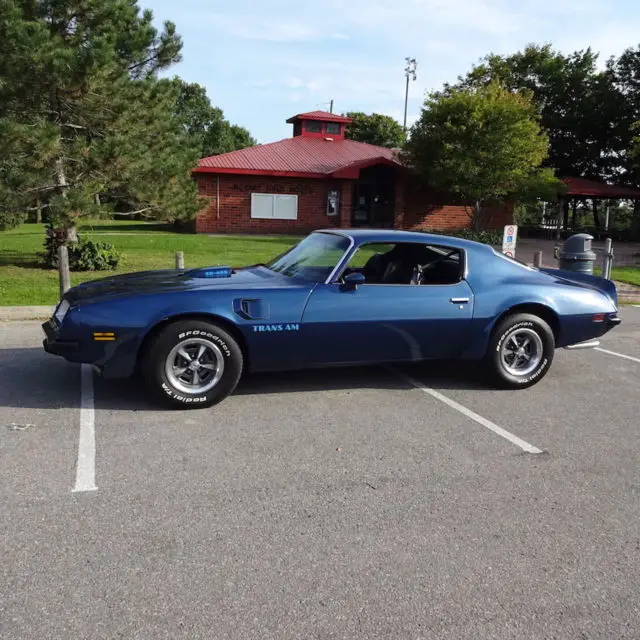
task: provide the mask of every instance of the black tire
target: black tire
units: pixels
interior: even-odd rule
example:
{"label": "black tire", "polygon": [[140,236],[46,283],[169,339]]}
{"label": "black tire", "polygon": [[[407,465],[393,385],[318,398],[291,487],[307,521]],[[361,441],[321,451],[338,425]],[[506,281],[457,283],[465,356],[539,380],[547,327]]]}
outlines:
{"label": "black tire", "polygon": [[[486,364],[496,383],[503,388],[527,388],[539,382],[547,373],[552,363],[555,351],[555,340],[553,332],[547,323],[541,318],[535,315],[526,313],[516,313],[503,319],[494,330],[491,336],[486,356]],[[515,358],[520,349],[524,349],[523,354]],[[520,344],[517,352],[515,345]],[[536,355],[532,353],[536,348]],[[516,343],[512,342],[515,337]]]}
{"label": "black tire", "polygon": [[[175,322],[164,327],[149,343],[142,358],[142,373],[149,388],[157,396],[175,408],[191,409],[209,407],[221,401],[235,390],[243,370],[243,354],[235,339],[227,332],[213,323],[196,320],[185,320]],[[194,373],[190,367],[197,365],[196,375],[200,384],[193,385]],[[176,352],[178,348],[193,359],[189,360]],[[178,377],[177,373],[185,365],[185,372]],[[203,347],[205,349],[202,356],[197,355]],[[191,375],[191,383],[187,380]]]}

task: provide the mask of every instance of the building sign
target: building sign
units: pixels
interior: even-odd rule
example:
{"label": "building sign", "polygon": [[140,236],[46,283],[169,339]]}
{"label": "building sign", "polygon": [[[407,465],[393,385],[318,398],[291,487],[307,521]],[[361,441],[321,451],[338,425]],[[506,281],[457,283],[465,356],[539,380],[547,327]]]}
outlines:
{"label": "building sign", "polygon": [[513,258],[515,257],[515,253],[517,236],[518,229],[517,225],[505,225],[504,230],[502,252],[507,256]]}
{"label": "building sign", "polygon": [[340,202],[340,192],[337,190],[329,190],[327,198],[327,208],[326,212],[328,216],[334,216],[338,215]]}

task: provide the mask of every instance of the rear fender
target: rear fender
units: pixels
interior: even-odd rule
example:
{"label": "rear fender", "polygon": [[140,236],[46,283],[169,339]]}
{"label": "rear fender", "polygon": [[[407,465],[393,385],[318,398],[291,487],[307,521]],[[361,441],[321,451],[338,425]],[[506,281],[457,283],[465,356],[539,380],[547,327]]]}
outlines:
{"label": "rear fender", "polygon": [[611,281],[601,277],[588,274],[567,271],[563,270],[547,268],[542,268],[541,271],[551,276],[567,282],[576,283],[581,285],[585,285],[607,295],[612,301],[617,308],[618,303],[616,285]]}
{"label": "rear fender", "polygon": [[524,298],[520,295],[514,295],[501,301],[499,305],[491,305],[475,304],[472,332],[474,338],[468,349],[462,357],[466,359],[480,359],[485,355],[490,337],[497,324],[505,317],[511,313],[530,313],[542,317],[552,328],[557,339],[562,330],[561,315],[553,300],[541,295],[532,295]]}

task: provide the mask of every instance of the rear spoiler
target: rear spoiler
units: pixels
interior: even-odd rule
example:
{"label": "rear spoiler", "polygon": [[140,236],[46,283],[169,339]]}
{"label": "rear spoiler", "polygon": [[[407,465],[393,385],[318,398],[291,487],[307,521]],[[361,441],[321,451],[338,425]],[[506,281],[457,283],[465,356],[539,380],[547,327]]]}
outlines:
{"label": "rear spoiler", "polygon": [[616,285],[611,281],[601,277],[583,273],[547,268],[539,268],[540,271],[552,276],[563,280],[588,286],[601,292],[608,296],[614,303],[617,308],[618,304]]}

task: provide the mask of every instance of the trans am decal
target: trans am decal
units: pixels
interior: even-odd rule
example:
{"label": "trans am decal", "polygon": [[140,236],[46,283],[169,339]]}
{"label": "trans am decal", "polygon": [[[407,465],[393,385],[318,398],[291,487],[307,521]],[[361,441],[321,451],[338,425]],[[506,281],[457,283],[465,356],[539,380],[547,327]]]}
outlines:
{"label": "trans am decal", "polygon": [[300,324],[268,324],[266,325],[253,325],[252,327],[254,332],[271,332],[294,331],[299,331],[300,328]]}

